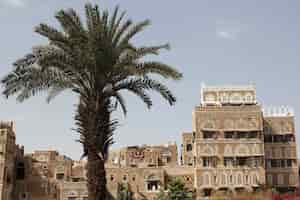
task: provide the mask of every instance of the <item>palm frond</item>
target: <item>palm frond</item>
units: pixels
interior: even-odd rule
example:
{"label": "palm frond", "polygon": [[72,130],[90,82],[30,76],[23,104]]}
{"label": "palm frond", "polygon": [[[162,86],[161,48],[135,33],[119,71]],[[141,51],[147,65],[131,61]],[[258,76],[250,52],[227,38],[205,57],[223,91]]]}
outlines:
{"label": "palm frond", "polygon": [[118,19],[116,21],[111,28],[111,36],[112,40],[116,35],[116,32],[117,30],[120,26],[123,19],[126,14],[126,11],[123,11],[120,15]]}
{"label": "palm frond", "polygon": [[121,49],[129,43],[130,43],[129,41],[137,34],[143,30],[145,30],[143,29],[151,24],[150,20],[145,20],[143,21],[138,23],[133,26],[127,31],[126,35],[123,36],[125,37],[122,37],[118,44],[119,48]]}
{"label": "palm frond", "polygon": [[87,28],[89,32],[90,33],[94,31],[93,15],[94,9],[91,3],[86,3],[85,6],[85,10],[86,22]]}
{"label": "palm frond", "polygon": [[145,75],[154,74],[162,76],[162,77],[167,79],[170,78],[174,80],[179,80],[182,78],[182,74],[179,72],[174,68],[166,64],[159,62],[154,61],[150,61],[148,62],[144,62],[140,63],[135,66],[130,66],[136,70],[136,75],[140,75],[144,76]]}
{"label": "palm frond", "polygon": [[[114,89],[117,91],[124,90],[128,90],[133,92],[142,98],[146,104],[150,107],[152,106],[152,102],[150,98],[145,92],[145,90],[153,90],[159,93],[162,97],[168,101],[170,105],[172,105],[176,102],[176,98],[172,93],[166,86],[159,82],[155,80],[154,80],[147,77],[143,78],[127,79],[123,81],[122,81],[116,85]],[[149,105],[147,103],[148,101]]]}
{"label": "palm frond", "polygon": [[116,103],[115,107],[117,108],[118,104],[120,104],[122,110],[124,115],[126,116],[127,114],[127,110],[125,102],[125,100],[122,95],[118,92],[117,91],[114,95],[114,96],[116,99]]}
{"label": "palm frond", "polygon": [[122,25],[119,25],[116,30],[113,38],[113,47],[117,47],[117,43],[118,44],[121,37],[130,27],[133,23],[131,20],[129,20],[125,21]]}
{"label": "palm frond", "polygon": [[126,90],[131,92],[141,98],[141,99],[147,106],[149,109],[153,105],[152,101],[150,97],[146,92],[146,88],[147,89],[150,87],[146,84],[145,83],[143,79],[136,78],[138,79],[129,79],[122,81],[116,85],[114,89],[115,91],[119,91]]}
{"label": "palm frond", "polygon": [[82,35],[85,31],[80,19],[76,12],[72,9],[67,9],[69,10],[61,10],[57,12],[56,16],[55,16],[58,21],[66,34],[69,34],[67,35],[74,38],[77,37],[82,37]]}
{"label": "palm frond", "polygon": [[69,89],[70,89],[74,86],[73,85],[69,83],[61,82],[62,83],[56,82],[58,83],[54,85],[49,88],[48,94],[46,99],[47,103],[49,103],[56,97],[61,93],[66,90]]}
{"label": "palm frond", "polygon": [[159,51],[163,49],[170,49],[170,45],[169,44],[165,44],[163,45],[153,46],[147,47],[143,47],[137,48],[131,47],[123,50],[121,54],[119,56],[118,62],[116,65],[116,67],[120,66],[123,67],[124,65],[135,64],[145,57],[145,56],[152,55],[159,55]]}
{"label": "palm frond", "polygon": [[36,32],[43,36],[47,38],[51,41],[68,42],[68,39],[65,34],[50,26],[46,24],[42,23],[41,24],[35,27],[35,32]]}
{"label": "palm frond", "polygon": [[117,5],[114,9],[113,13],[109,20],[109,24],[108,27],[109,33],[108,33],[111,39],[112,39],[113,35],[113,31],[118,15],[119,10],[119,6]]}
{"label": "palm frond", "polygon": [[167,86],[166,86],[158,81],[152,79],[146,78],[148,79],[144,79],[145,84],[148,85],[149,89],[151,89],[159,93],[162,97],[168,101],[170,105],[174,105],[174,104],[176,101],[176,97],[172,94],[171,90],[168,89]]}

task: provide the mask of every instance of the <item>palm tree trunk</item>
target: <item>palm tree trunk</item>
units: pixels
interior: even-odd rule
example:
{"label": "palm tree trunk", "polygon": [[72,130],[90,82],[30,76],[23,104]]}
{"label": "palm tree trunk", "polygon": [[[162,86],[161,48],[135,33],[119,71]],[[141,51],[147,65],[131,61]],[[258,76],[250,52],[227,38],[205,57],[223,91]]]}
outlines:
{"label": "palm tree trunk", "polygon": [[105,200],[106,198],[106,179],[105,162],[102,158],[101,160],[98,155],[93,153],[89,153],[88,156],[87,170],[87,174],[88,184],[87,183],[88,189],[88,200]]}
{"label": "palm tree trunk", "polygon": [[78,107],[78,111],[76,117],[77,124],[78,126],[78,130],[81,134],[81,139],[80,141],[83,145],[84,149],[84,153],[87,157],[87,178],[88,196],[88,200],[106,200],[107,192],[106,183],[106,179],[105,162],[107,157],[108,149],[107,143],[110,131],[110,113],[109,108],[110,102],[108,101],[103,102],[98,98],[91,98],[87,100],[81,100]]}

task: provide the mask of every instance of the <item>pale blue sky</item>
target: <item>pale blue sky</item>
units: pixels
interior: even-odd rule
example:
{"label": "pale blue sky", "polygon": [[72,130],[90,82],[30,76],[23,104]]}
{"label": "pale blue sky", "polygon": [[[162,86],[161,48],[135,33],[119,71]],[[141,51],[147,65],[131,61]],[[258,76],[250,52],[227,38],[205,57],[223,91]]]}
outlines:
{"label": "pale blue sky", "polygon": [[[194,106],[200,103],[200,85],[202,81],[208,84],[246,84],[251,82],[256,83],[258,99],[263,105],[289,105],[295,108],[296,116],[300,111],[299,77],[300,27],[299,22],[300,1],[260,0],[242,1],[238,0],[216,1],[212,0],[192,1],[157,0],[147,1],[119,0],[92,1],[100,3],[100,7],[112,9],[116,4],[127,10],[129,17],[136,21],[148,18],[152,20],[152,25],[141,35],[136,40],[136,44],[156,44],[170,42],[172,49],[168,52],[164,52],[157,59],[175,66],[184,73],[184,79],[179,82],[169,82],[170,86],[178,97],[178,102],[174,107],[170,107],[154,94],[154,107],[149,112],[139,100],[128,95],[127,103],[129,112],[126,119],[117,114],[122,124],[115,136],[116,143],[114,147],[137,144],[157,144],[175,141],[180,144],[181,133],[192,129],[191,113]],[[78,137],[71,129],[74,125],[73,117],[76,101],[73,95],[68,94],[60,96],[50,104],[46,104],[44,97],[35,97],[22,104],[18,103],[11,97],[8,101],[0,97],[0,119],[5,120],[11,119],[16,121],[17,143],[25,145],[25,152],[30,152],[36,149],[56,149],[63,153],[77,159],[81,152],[81,145],[73,141]],[[28,52],[33,46],[45,41],[33,32],[33,27],[41,22],[46,22],[52,25],[58,25],[54,19],[54,14],[58,9],[71,7],[83,13],[84,0],[0,0],[0,22],[1,26],[0,37],[0,77],[11,69],[11,63]],[[296,121],[298,128],[300,123],[297,116]]]}

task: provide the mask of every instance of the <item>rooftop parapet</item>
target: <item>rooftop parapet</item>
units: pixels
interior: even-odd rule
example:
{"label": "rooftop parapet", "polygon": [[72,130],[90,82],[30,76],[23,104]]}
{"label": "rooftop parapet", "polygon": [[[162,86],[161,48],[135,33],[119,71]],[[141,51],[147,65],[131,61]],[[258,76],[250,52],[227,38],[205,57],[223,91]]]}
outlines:
{"label": "rooftop parapet", "polygon": [[12,121],[0,121],[0,129],[5,128],[12,129],[14,132],[14,122]]}
{"label": "rooftop parapet", "polygon": [[201,84],[201,105],[226,105],[247,104],[256,104],[256,89],[254,84],[244,85],[230,85],[210,86],[206,86],[205,84]]}
{"label": "rooftop parapet", "polygon": [[262,111],[263,111],[263,116],[266,117],[287,117],[294,116],[294,109],[288,106],[267,106],[269,107],[264,107]]}
{"label": "rooftop parapet", "polygon": [[207,86],[206,84],[202,83],[201,87],[203,91],[255,91],[256,89],[254,84],[244,85],[213,85]]}

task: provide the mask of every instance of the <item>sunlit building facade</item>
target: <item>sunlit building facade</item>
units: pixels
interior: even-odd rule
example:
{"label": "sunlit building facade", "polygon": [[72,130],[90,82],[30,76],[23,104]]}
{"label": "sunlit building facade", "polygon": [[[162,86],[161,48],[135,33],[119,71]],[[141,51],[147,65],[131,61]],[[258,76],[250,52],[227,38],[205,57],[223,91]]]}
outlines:
{"label": "sunlit building facade", "polygon": [[[298,185],[299,178],[298,173],[294,112],[288,107],[268,108],[263,109],[257,100],[255,85],[234,86],[202,86],[200,104],[193,109],[192,116],[192,131],[182,133],[182,144],[179,152],[175,143],[169,143],[161,145],[149,145],[131,146],[111,151],[106,164],[107,176],[107,186],[111,199],[116,199],[119,185],[124,184],[128,185],[135,200],[154,200],[159,192],[166,189],[167,185],[172,178],[179,178],[184,182],[187,189],[194,194],[195,199],[202,199],[209,196],[218,191],[225,191],[231,193],[237,193],[243,191],[254,191],[263,186],[275,188],[279,191],[293,191]],[[1,122],[0,127],[0,200],[88,200],[88,194],[86,184],[86,161],[75,161],[54,151],[36,151],[31,154],[24,155],[24,148],[15,144],[15,137],[14,124],[10,122]]]}

